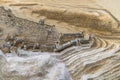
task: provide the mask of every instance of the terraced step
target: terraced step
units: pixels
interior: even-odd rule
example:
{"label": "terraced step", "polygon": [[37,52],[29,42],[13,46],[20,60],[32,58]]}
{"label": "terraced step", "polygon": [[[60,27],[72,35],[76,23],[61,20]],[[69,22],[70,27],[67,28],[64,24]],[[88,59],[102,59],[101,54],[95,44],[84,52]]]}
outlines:
{"label": "terraced step", "polygon": [[[70,73],[71,73],[72,77],[76,78],[76,80],[79,80],[83,78],[80,76],[84,74],[84,70],[91,68],[92,69],[95,67],[93,66],[97,66],[97,62],[100,66],[101,65],[105,64],[101,62],[103,62],[110,58],[110,57],[114,57],[115,53],[119,51],[120,49],[120,47],[115,44],[114,44],[111,42],[104,39],[103,39],[96,37],[95,39],[94,37],[95,44],[94,42],[93,46],[89,47],[82,47],[84,46],[76,47],[72,47],[61,52],[62,56],[61,58],[66,64]],[[111,78],[106,78],[109,79]],[[95,79],[97,79],[96,77]]]}

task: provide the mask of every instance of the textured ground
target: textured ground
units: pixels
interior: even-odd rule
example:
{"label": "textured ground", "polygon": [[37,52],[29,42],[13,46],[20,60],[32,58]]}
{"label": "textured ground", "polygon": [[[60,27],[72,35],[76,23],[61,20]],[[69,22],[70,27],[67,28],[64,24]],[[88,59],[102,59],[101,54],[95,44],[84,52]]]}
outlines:
{"label": "textured ground", "polygon": [[[38,52],[38,53],[33,52],[29,52],[21,50],[19,50],[19,54],[22,54],[18,57],[15,53],[7,54],[6,55],[6,56],[0,51],[0,80],[22,80],[20,79],[25,80],[71,80],[70,77],[69,73],[68,72],[64,63],[57,58],[57,55],[51,54],[53,55],[51,55],[47,53],[43,53],[45,54]],[[24,57],[23,55],[24,53]]]}
{"label": "textured ground", "polygon": [[106,0],[107,1],[101,0],[97,1],[93,0],[68,0],[40,0],[14,0],[9,1],[1,0],[1,5],[3,5],[7,7],[5,8],[10,8],[16,16],[30,20],[38,22],[40,18],[41,19],[45,19],[47,24],[54,24],[56,25],[56,29],[60,32],[75,32],[84,31],[84,32],[93,34],[95,36],[94,40],[93,38],[94,44],[90,46],[84,47],[74,47],[67,49],[60,53],[62,54],[61,58],[65,63],[66,64],[71,76],[74,80],[119,80],[120,78],[119,69],[120,71],[120,63],[119,65],[120,59],[120,32],[119,19],[120,21],[119,12],[119,2],[118,0],[114,1],[110,1]]}

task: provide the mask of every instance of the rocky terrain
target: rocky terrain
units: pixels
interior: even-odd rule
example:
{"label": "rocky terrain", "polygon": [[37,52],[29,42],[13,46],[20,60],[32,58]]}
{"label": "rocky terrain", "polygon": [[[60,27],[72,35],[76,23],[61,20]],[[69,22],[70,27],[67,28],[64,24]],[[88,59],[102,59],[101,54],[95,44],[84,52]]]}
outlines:
{"label": "rocky terrain", "polygon": [[[71,80],[70,76],[67,70],[65,64],[56,57],[60,55],[53,55],[55,54],[50,55],[49,53],[39,53],[31,52],[21,51],[20,49],[21,54],[23,54],[28,53],[26,54],[26,58],[25,56],[19,56],[19,57],[13,53],[10,54],[6,56],[1,52],[3,51],[0,51],[0,80],[22,80],[20,79],[27,80]],[[28,54],[29,52],[29,55],[27,55]]]}
{"label": "rocky terrain", "polygon": [[[41,53],[37,53],[38,57],[33,59],[33,57],[27,55],[30,55],[28,54],[35,55],[37,54],[35,53],[27,51],[26,54],[27,58],[21,57],[22,56],[16,57],[13,53],[11,57],[6,57],[11,54],[9,54],[3,55],[1,51],[0,61],[4,60],[2,61],[4,62],[0,62],[2,65],[0,66],[1,70],[0,75],[1,73],[1,79],[6,80],[12,79],[15,80],[22,80],[20,79],[27,80],[61,80],[59,79],[66,80],[71,80],[71,78],[74,80],[119,80],[120,78],[119,69],[120,71],[120,62],[119,64],[120,58],[120,33],[119,10],[117,12],[116,8],[116,6],[119,2],[118,0],[118,3],[114,2],[111,2],[107,0],[106,1],[100,0],[102,1],[90,0],[65,0],[67,1],[61,0],[28,0],[1,0],[0,2],[1,6],[4,6],[6,10],[7,8],[8,13],[12,11],[13,14],[9,15],[6,19],[2,16],[1,15],[8,15],[6,14],[0,14],[0,24],[1,32],[3,33],[1,37],[1,41],[0,42],[3,43],[6,38],[8,34],[11,35],[17,34],[20,31],[22,31],[22,38],[24,34],[30,35],[34,33],[38,35],[37,31],[35,31],[39,24],[37,22],[41,19],[45,19],[46,23],[51,25],[55,25],[56,30],[60,33],[67,33],[71,32],[74,33],[82,31],[87,34],[91,34],[95,37],[93,37],[93,42],[95,43],[90,43],[90,45],[78,46],[68,48],[59,53],[55,53],[55,54],[59,54],[61,63],[55,62],[58,64],[56,65],[62,64],[60,67],[55,65],[53,64],[55,63],[49,63],[51,64],[50,69],[46,68],[44,69],[47,70],[53,70],[48,72],[50,73],[48,74],[46,73],[47,78],[42,76],[37,76],[38,66],[37,67],[35,66],[39,64],[39,62],[40,61],[36,62],[39,57]],[[32,66],[33,66],[32,70],[37,72],[33,74],[26,71],[30,71]],[[24,63],[28,63],[24,66],[30,68],[24,70],[22,67],[23,67]],[[20,62],[15,60],[16,58],[20,58]],[[63,71],[65,72],[56,73],[58,72],[57,70],[58,70]],[[14,19],[8,18],[12,16],[13,16],[14,15]],[[46,60],[49,60],[54,59],[50,57]],[[20,30],[14,27],[19,26]],[[54,65],[56,69],[55,73],[54,71]],[[41,55],[45,57],[47,55]],[[47,64],[43,66],[47,67]],[[58,76],[56,78],[56,75],[60,75]],[[23,50],[23,54],[25,54],[24,52]],[[17,73],[16,75],[13,73]],[[44,60],[43,63],[45,63]],[[33,64],[30,63],[33,62]],[[64,61],[65,65],[63,63]],[[14,70],[19,70],[17,71]],[[5,73],[2,72],[7,72]]]}

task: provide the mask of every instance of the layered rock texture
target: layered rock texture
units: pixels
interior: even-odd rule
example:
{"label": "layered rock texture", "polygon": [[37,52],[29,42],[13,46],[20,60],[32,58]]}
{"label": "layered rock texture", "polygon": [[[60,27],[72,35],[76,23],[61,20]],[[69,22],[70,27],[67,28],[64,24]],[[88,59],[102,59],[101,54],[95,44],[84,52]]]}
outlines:
{"label": "layered rock texture", "polygon": [[[59,33],[65,33],[74,32],[72,33],[83,31],[88,34],[93,34],[93,43],[86,45],[74,46],[66,49],[59,53],[55,53],[55,55],[52,54],[54,53],[45,53],[25,51],[19,50],[18,53],[19,51],[19,56],[17,56],[18,54],[12,53],[4,55],[5,54],[0,53],[0,78],[4,80],[11,80],[9,79],[18,80],[71,80],[71,78],[74,80],[120,80],[120,46],[120,30],[119,19],[115,16],[112,13],[110,8],[110,11],[106,9],[95,3],[95,0],[76,0],[78,1],[72,0],[67,1],[61,0],[62,1],[54,0],[28,0],[21,0],[11,1],[5,2],[7,1],[2,0],[1,5],[4,5],[6,9],[11,9],[13,13],[12,15],[19,17],[21,17],[16,20],[12,19],[13,20],[12,22],[8,15],[7,19],[0,22],[1,30],[2,33],[1,38],[2,38],[0,42],[3,43],[6,38],[7,34],[13,35],[14,34],[18,33],[19,30],[16,28],[14,29],[12,28],[17,26],[12,24],[16,23],[16,24],[20,25],[24,28],[25,32],[20,29],[24,34],[24,32],[30,35],[32,34],[31,30],[26,28],[30,25],[30,26],[34,31],[35,25],[37,28],[38,24],[36,22],[34,26],[32,21],[34,21],[38,22],[39,19],[43,19],[49,24],[55,24],[55,27]],[[0,16],[0,19],[3,19],[5,17]],[[27,22],[22,21],[23,19],[27,20]],[[59,60],[57,55],[59,55],[60,59]],[[67,67],[68,71],[66,69]],[[30,24],[28,23],[31,22]],[[22,25],[25,24],[27,25]]]}
{"label": "layered rock texture", "polygon": [[96,37],[97,38],[94,38],[95,43],[91,46],[83,47],[73,47],[69,49],[63,51],[62,54],[62,59],[66,64],[68,67],[69,71],[71,74],[71,75],[74,79],[75,80],[118,80],[120,79],[119,70],[119,58],[120,54],[119,56],[120,47],[119,45],[112,42],[113,41],[108,41],[108,40]]}

